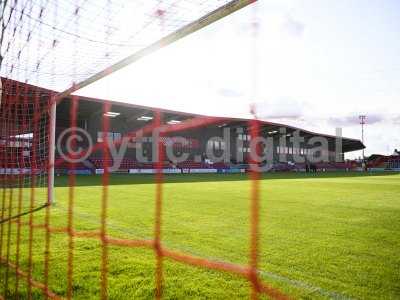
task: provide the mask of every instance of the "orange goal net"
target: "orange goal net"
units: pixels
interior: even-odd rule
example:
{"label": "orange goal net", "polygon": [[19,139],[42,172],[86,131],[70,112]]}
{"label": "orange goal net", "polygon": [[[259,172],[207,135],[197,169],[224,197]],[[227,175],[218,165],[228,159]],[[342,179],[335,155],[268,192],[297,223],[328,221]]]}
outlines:
{"label": "orange goal net", "polygon": [[[144,115],[146,125],[122,135],[109,136],[113,102],[105,101],[100,102],[101,133],[91,150],[99,154],[100,168],[95,166],[97,160],[92,160],[90,167],[102,176],[102,191],[99,222],[90,230],[82,230],[74,226],[77,210],[75,206],[77,179],[75,170],[80,170],[79,158],[86,155],[86,150],[78,154],[72,151],[62,158],[56,148],[56,106],[67,98],[69,104],[65,112],[68,123],[62,126],[70,129],[67,138],[83,128],[78,116],[81,99],[75,92],[128,65],[256,1],[253,0],[183,0],[169,1],[157,0],[135,1],[109,0],[76,0],[62,1],[40,0],[6,0],[1,3],[0,61],[2,90],[0,112],[0,206],[0,299],[35,298],[39,295],[45,299],[74,299],[74,252],[77,239],[97,240],[100,244],[99,285],[101,299],[109,299],[109,247],[143,248],[155,252],[155,298],[159,299],[163,297],[164,275],[163,265],[166,258],[186,265],[235,274],[245,279],[251,284],[251,299],[258,299],[262,294],[274,299],[288,299],[286,295],[260,279],[258,268],[259,244],[259,171],[250,167],[247,172],[251,182],[251,192],[249,196],[250,224],[248,264],[242,265],[202,257],[170,249],[163,244],[163,187],[167,145],[175,133],[211,126],[223,127],[228,119],[212,117],[195,116],[177,121],[166,117],[166,111],[154,110],[151,117]],[[155,211],[152,239],[126,239],[113,236],[108,227],[109,191],[112,156],[110,144],[120,145],[128,138],[132,144],[140,138],[152,136],[155,130],[159,135],[152,140],[155,159],[150,170],[143,165],[139,169],[136,162],[122,161],[131,170],[146,170],[154,176],[155,192]],[[52,268],[58,268],[51,246],[53,235],[65,235],[67,242],[66,286],[64,290],[51,290],[49,282],[49,273]],[[67,170],[68,209],[61,217],[65,219],[65,227],[52,224],[53,205],[58,205],[54,195],[54,178],[59,168]],[[246,124],[249,140],[257,139],[260,132],[260,122],[255,118]],[[173,140],[181,147],[196,147],[194,139],[186,143]],[[183,174],[187,167],[177,167],[173,161],[167,161]],[[249,155],[248,166],[258,164]],[[43,275],[38,278],[34,277],[38,270]],[[250,150],[255,153],[260,150],[255,147]]]}

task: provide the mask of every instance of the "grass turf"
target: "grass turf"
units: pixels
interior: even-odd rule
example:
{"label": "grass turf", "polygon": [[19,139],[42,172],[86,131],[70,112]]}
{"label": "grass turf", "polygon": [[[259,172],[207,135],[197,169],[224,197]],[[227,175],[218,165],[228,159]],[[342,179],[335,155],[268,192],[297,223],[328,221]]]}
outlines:
{"label": "grass turf", "polygon": [[[265,175],[261,181],[261,233],[260,274],[263,279],[295,298],[331,298],[400,299],[400,174],[368,175],[357,173],[328,173],[315,175],[287,173]],[[199,256],[246,265],[248,258],[249,228],[249,204],[250,184],[245,175],[202,175],[168,175],[163,188],[164,197],[162,225],[162,240],[166,247]],[[151,239],[154,231],[154,207],[155,189],[152,176],[128,175],[113,175],[109,189],[108,230],[112,237]],[[249,294],[249,285],[245,280],[229,274],[188,266],[166,259],[164,263],[165,299],[247,299]],[[109,251],[109,299],[150,299],[154,297],[154,251],[110,246]],[[94,239],[74,238],[73,299],[99,298],[100,243]],[[102,189],[100,176],[78,176],[74,199],[74,227],[78,230],[98,230]],[[62,296],[66,296],[66,287],[68,236],[64,233],[51,234],[50,289]],[[67,223],[68,195],[68,178],[58,176],[56,192],[57,204],[51,208],[51,226],[64,227]],[[33,276],[38,282],[43,280],[44,229],[33,229]],[[21,269],[28,270],[29,227],[23,226],[21,242]],[[16,224],[12,222],[10,240],[10,260],[15,261]],[[15,274],[10,271],[8,283],[9,296],[15,296]],[[0,266],[0,294],[4,295],[6,267]],[[27,298],[26,281],[21,278],[18,292],[21,299]],[[2,257],[7,253],[7,222],[3,227]],[[34,223],[44,223],[44,210],[34,214]],[[41,291],[33,289],[33,298],[42,299]],[[38,190],[37,201],[42,197]]]}

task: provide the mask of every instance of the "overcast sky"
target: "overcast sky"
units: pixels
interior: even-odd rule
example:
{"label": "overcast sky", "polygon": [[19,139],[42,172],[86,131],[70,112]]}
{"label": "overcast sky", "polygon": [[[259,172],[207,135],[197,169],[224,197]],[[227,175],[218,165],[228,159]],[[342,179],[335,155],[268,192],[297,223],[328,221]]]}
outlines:
{"label": "overcast sky", "polygon": [[[95,97],[203,114],[222,116],[249,117],[250,103],[256,103],[258,116],[267,120],[289,124],[324,133],[333,134],[336,127],[343,127],[344,136],[360,139],[361,133],[358,117],[361,113],[367,115],[366,137],[367,153],[392,153],[394,148],[400,148],[400,1],[394,0],[351,1],[347,0],[323,0],[319,1],[305,0],[260,0],[255,4],[132,65],[82,90],[78,94]],[[356,152],[348,157],[354,157],[361,154]]]}

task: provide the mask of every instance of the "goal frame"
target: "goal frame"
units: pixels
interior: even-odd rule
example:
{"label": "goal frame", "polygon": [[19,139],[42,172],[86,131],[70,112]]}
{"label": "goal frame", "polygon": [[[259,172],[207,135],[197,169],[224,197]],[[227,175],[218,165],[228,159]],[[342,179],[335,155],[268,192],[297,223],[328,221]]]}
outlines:
{"label": "goal frame", "polygon": [[51,98],[50,107],[49,147],[48,170],[48,204],[55,204],[54,187],[55,165],[55,150],[56,112],[56,106],[62,99],[83,88],[101,79],[106,77],[115,72],[126,67],[139,60],[181,39],[206,27],[213,23],[253,3],[257,2],[257,0],[233,0],[214,10],[194,21],[173,32],[153,43],[119,61],[107,68],[78,83],[74,83],[71,87],[57,94]]}

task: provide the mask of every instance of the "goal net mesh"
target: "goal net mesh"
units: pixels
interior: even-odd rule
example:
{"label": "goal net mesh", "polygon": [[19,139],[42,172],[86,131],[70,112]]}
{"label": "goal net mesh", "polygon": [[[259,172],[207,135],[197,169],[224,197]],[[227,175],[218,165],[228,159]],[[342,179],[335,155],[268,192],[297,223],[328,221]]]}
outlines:
{"label": "goal net mesh", "polygon": [[[39,89],[26,85],[22,85],[15,81],[4,79],[2,85],[3,89],[0,110],[0,124],[1,128],[0,137],[0,175],[3,191],[19,187],[26,188],[34,188],[40,196],[37,202],[32,208],[28,194],[24,197],[20,207],[13,206],[9,209],[6,204],[2,209],[2,217],[3,221],[10,217],[41,207],[47,203],[47,184],[49,144],[49,118],[48,114],[49,100],[49,94]],[[37,111],[44,111],[40,118],[35,118]]]}
{"label": "goal net mesh", "polygon": [[100,71],[105,69],[124,58],[146,47],[224,5],[231,2],[227,0],[216,0],[208,1],[194,0],[168,1],[162,0],[130,1],[98,0],[62,1],[38,0],[3,1],[3,24],[10,18],[8,26],[4,29],[2,47],[2,74],[19,81],[28,82],[57,91],[62,91],[68,88],[74,83],[78,83]]}
{"label": "goal net mesh", "polygon": [[[79,213],[75,207],[77,178],[73,172],[69,173],[67,187],[64,191],[68,196],[67,208],[64,214],[57,210],[57,218],[64,220],[65,226],[55,226],[51,221],[54,214],[51,203],[52,182],[49,178],[53,168],[66,163],[57,156],[54,162],[50,159],[53,141],[51,124],[55,117],[51,112],[54,105],[67,98],[71,103],[68,115],[70,129],[78,127],[78,117],[79,97],[71,94],[81,88],[221,18],[253,2],[252,0],[177,0],[173,1],[155,0],[136,1],[114,0],[5,0],[0,3],[0,73],[2,80],[2,91],[0,111],[0,207],[0,299],[19,298],[70,299],[79,296],[79,291],[74,291],[74,247],[76,239],[95,240],[100,244],[98,293],[102,300],[109,298],[109,247],[145,248],[154,252],[156,259],[154,270],[155,282],[154,295],[158,300],[163,294],[164,279],[163,262],[166,258],[186,265],[230,273],[248,280],[253,300],[263,295],[278,299],[287,298],[280,291],[261,281],[258,271],[258,218],[259,210],[258,173],[250,172],[252,191],[250,198],[250,229],[249,264],[243,265],[205,258],[167,248],[162,244],[163,172],[163,145],[161,141],[157,141],[158,153],[154,175],[155,201],[154,235],[152,239],[127,239],[113,236],[108,226],[109,188],[110,174],[108,170],[110,158],[109,141],[106,135],[93,147],[102,152],[103,167],[99,222],[89,230],[74,227],[74,219]],[[140,130],[143,135],[163,126],[165,134],[212,125],[220,125],[223,120],[216,118],[196,117],[177,124],[164,124],[162,112],[157,112],[153,121]],[[65,235],[67,255],[64,287],[53,290],[49,277],[50,270],[60,268],[61,262],[53,258],[59,255],[51,251],[53,235]],[[104,102],[102,110],[102,130],[104,134],[110,131],[108,114],[111,104]],[[258,121],[253,120],[248,125],[252,138],[256,138],[259,132]],[[135,140],[138,133],[133,131],[127,135]],[[66,167],[72,170],[75,166],[72,161]]]}

